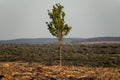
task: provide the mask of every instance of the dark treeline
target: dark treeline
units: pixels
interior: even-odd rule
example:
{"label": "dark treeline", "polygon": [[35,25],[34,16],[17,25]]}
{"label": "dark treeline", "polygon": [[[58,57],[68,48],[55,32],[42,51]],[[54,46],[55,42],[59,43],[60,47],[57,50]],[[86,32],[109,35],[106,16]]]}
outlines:
{"label": "dark treeline", "polygon": [[[100,67],[98,66],[109,67],[120,67],[120,44],[116,44],[111,43],[107,44],[85,44],[67,45],[63,45],[62,58],[63,56],[63,65],[67,65],[84,66],[91,66],[96,67],[94,66]],[[25,44],[19,45],[10,44],[6,45],[0,45],[0,61],[25,61],[32,62],[30,61],[40,62],[41,64],[48,65],[59,65],[59,61],[58,46],[56,45],[29,45]]]}

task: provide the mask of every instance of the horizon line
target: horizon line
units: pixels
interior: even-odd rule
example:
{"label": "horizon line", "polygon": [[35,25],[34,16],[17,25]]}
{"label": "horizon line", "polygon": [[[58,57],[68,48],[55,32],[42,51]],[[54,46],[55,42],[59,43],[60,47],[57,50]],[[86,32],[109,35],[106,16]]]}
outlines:
{"label": "horizon line", "polygon": [[[5,39],[1,40],[0,38],[0,42],[1,41],[13,40],[24,39],[41,39],[39,38],[43,39],[46,38],[46,39],[50,38],[48,39],[58,39],[55,37],[50,37],[52,38],[48,37],[39,37],[33,38],[35,37],[31,38],[33,37],[29,38],[31,37],[26,38],[28,37],[24,38],[17,38],[9,39]],[[120,37],[120,36],[102,36],[98,37],[85,37],[87,38],[83,37],[85,38],[81,37],[66,37],[62,39],[71,38],[77,38],[81,39],[79,38],[84,39],[97,38],[116,38]]]}

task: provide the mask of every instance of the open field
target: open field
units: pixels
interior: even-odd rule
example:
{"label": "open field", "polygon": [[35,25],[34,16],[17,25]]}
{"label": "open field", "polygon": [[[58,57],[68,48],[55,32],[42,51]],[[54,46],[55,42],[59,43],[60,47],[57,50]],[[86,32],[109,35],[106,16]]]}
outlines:
{"label": "open field", "polygon": [[[64,45],[62,55],[63,67],[60,68],[58,65],[59,65],[59,61],[58,46],[56,45],[26,45],[28,44],[20,45],[15,45],[11,44],[7,45],[0,45],[0,76],[1,80],[119,80],[120,78],[120,44],[112,44],[114,43],[107,44],[103,43],[105,44],[84,44],[68,45]],[[4,76],[3,78],[1,77]]]}
{"label": "open field", "polygon": [[64,66],[60,68],[59,66],[45,66],[38,63],[30,63],[26,62],[28,63],[18,62],[4,62],[0,63],[0,73],[5,76],[0,80],[119,80],[120,78],[120,68],[112,68],[98,67],[100,68],[94,67],[83,67],[77,66],[79,67],[71,66]]}
{"label": "open field", "polygon": [[[120,44],[87,44],[78,44],[74,45],[65,45],[64,44],[62,53],[63,65],[66,66],[72,66],[70,65],[79,66],[83,66],[100,67],[120,67]],[[0,45],[0,60],[1,62],[10,61],[16,61],[33,62],[39,62],[43,65],[47,65],[50,66],[55,65],[59,65],[59,53],[58,55],[59,50],[57,45],[26,45],[28,44],[20,45],[16,45],[10,44],[8,45]]]}

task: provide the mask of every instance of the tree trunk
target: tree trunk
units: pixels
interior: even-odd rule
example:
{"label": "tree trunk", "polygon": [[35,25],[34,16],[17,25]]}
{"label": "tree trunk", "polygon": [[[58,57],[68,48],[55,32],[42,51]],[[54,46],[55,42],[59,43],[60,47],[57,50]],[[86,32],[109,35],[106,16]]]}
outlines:
{"label": "tree trunk", "polygon": [[59,49],[60,61],[60,68],[62,65],[62,40],[59,40]]}

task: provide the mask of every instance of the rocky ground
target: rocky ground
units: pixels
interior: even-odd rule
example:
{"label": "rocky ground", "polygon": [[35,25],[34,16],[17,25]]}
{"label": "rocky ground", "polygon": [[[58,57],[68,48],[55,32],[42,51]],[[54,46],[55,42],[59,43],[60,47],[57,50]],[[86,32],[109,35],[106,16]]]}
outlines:
{"label": "rocky ground", "polygon": [[0,80],[120,80],[120,68],[105,68],[99,67],[101,68],[85,67],[77,67],[73,66],[67,67],[69,66],[64,66],[60,68],[59,66],[48,66],[40,65],[40,63],[31,63],[23,62],[25,63],[21,62],[0,62]]}

